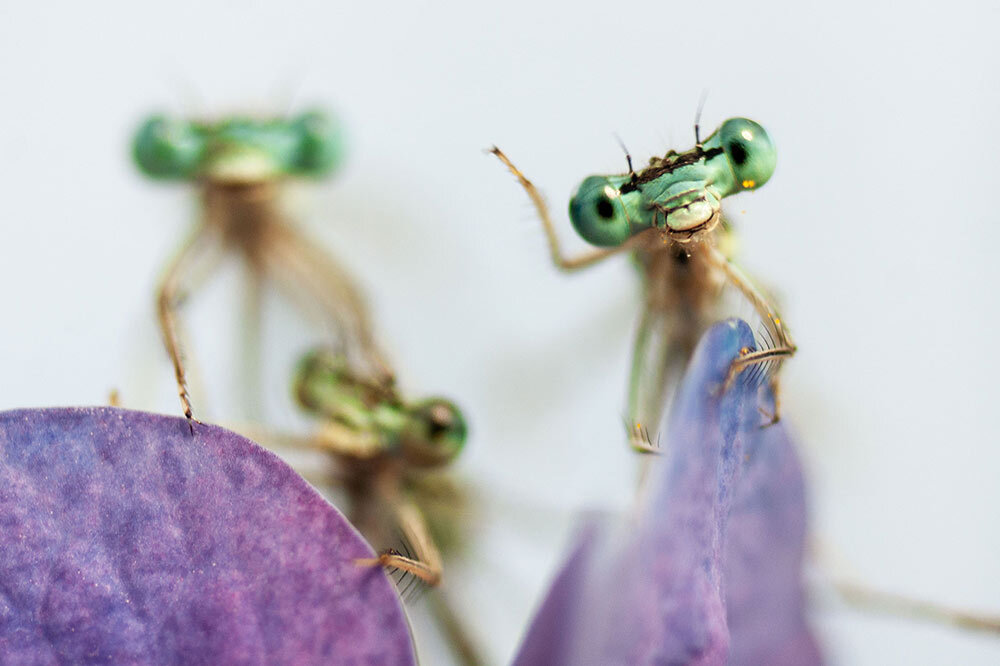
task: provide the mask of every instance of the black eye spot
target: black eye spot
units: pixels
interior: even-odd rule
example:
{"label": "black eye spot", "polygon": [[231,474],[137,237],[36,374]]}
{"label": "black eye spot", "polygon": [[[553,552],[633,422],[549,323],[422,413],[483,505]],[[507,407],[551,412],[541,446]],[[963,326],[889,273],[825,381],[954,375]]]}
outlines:
{"label": "black eye spot", "polygon": [[596,213],[602,218],[609,221],[614,215],[614,209],[611,201],[606,198],[600,198],[596,204]]}
{"label": "black eye spot", "polygon": [[432,440],[436,440],[449,432],[454,423],[454,419],[451,412],[441,405],[437,405],[432,407],[428,415],[428,433]]}
{"label": "black eye spot", "polygon": [[432,420],[429,427],[429,435],[432,440],[436,440],[448,432],[448,425],[434,420]]}
{"label": "black eye spot", "polygon": [[747,156],[746,149],[738,142],[729,143],[729,148],[730,156],[737,166],[741,166],[746,162]]}

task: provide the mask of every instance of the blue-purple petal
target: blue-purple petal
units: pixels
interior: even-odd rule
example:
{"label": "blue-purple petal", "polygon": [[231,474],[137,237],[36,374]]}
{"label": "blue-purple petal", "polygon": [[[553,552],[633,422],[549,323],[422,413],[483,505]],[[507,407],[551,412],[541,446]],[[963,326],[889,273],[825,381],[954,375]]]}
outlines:
{"label": "blue-purple petal", "polygon": [[239,435],[214,426],[196,425],[193,437],[183,419],[110,408],[17,410],[0,414],[0,652],[4,663],[31,664],[210,664],[413,664],[414,658],[408,628],[394,588],[380,569],[359,566],[354,559],[373,556],[370,547],[336,510],[277,457]]}
{"label": "blue-purple petal", "polygon": [[669,421],[666,440],[667,455],[652,463],[649,483],[631,520],[624,524],[587,526],[528,632],[515,662],[523,666],[571,664],[820,664],[820,654],[806,624],[801,576],[805,523],[804,489],[800,467],[783,425],[761,429],[760,387],[744,372],[727,391],[722,391],[731,362],[743,347],[753,347],[753,334],[744,322],[733,320],[714,325],[703,337],[683,381]]}

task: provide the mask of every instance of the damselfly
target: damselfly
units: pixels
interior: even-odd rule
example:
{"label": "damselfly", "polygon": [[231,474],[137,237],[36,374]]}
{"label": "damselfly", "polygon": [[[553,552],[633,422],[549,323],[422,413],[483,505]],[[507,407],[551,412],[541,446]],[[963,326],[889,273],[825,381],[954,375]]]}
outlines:
{"label": "damselfly", "polygon": [[652,158],[646,168],[636,173],[628,156],[628,173],[616,176],[591,176],[584,180],[569,203],[569,216],[581,238],[601,249],[571,259],[563,256],[550,213],[538,190],[496,146],[491,151],[508,167],[528,193],[542,221],[554,263],[566,272],[584,268],[619,252],[631,251],[644,279],[645,301],[633,352],[627,416],[631,444],[640,451],[656,451],[647,430],[658,427],[667,406],[669,386],[675,385],[703,331],[722,316],[718,311],[723,285],[732,284],[754,308],[761,318],[760,350],[745,349],[732,366],[728,382],[745,369],[768,374],[776,396],[766,422],[778,420],[777,366],[797,350],[788,331],[769,299],[730,261],[723,243],[732,231],[722,218],[722,198],[763,186],[774,172],[777,152],[765,130],[754,121],[732,117],[702,143],[695,123],[695,148]]}
{"label": "damselfly", "polygon": [[[305,437],[263,433],[263,439],[279,444],[316,449],[329,453],[335,461],[335,484],[341,489],[347,516],[380,554],[374,559],[358,561],[361,566],[383,566],[398,572],[404,595],[417,580],[435,588],[441,583],[443,568],[442,552],[453,552],[461,546],[460,525],[466,505],[462,488],[445,473],[466,442],[467,428],[462,412],[452,401],[438,397],[409,401],[402,398],[395,388],[355,374],[342,354],[321,349],[308,352],[300,363],[294,379],[294,394],[299,405],[320,422],[314,435]],[[457,655],[465,664],[479,664],[479,656],[465,627],[444,597],[441,589],[431,593],[431,607]]]}
{"label": "damselfly", "polygon": [[381,384],[391,385],[391,376],[375,342],[365,304],[346,272],[291,225],[278,204],[282,183],[291,178],[320,178],[333,170],[341,158],[341,136],[330,116],[315,111],[288,118],[257,119],[235,116],[208,123],[153,115],[141,126],[134,138],[133,151],[139,170],[156,180],[192,182],[201,192],[201,217],[159,284],[157,299],[159,324],[173,367],[183,411],[191,423],[192,411],[178,330],[178,307],[212,270],[216,268],[227,251],[241,255],[253,276],[268,278],[310,314],[317,314],[337,329],[339,346],[351,359],[354,368]]}
{"label": "damselfly", "polygon": [[[568,205],[571,222],[583,240],[602,248],[576,258],[563,257],[548,208],[537,189],[497,147],[491,151],[513,172],[528,193],[542,221],[554,263],[565,271],[580,269],[622,251],[631,251],[644,278],[645,302],[634,349],[629,392],[628,413],[631,444],[640,451],[657,451],[642,424],[659,424],[668,405],[667,393],[682,373],[701,335],[723,314],[718,312],[723,285],[733,285],[757,312],[763,327],[758,332],[758,351],[745,348],[731,366],[726,384],[743,371],[769,375],[774,405],[762,426],[778,420],[777,371],[782,361],[795,353],[796,346],[772,303],[729,258],[730,228],[722,218],[721,199],[763,186],[773,174],[777,153],[764,128],[746,118],[731,118],[702,143],[695,123],[696,147],[683,153],[671,151],[662,157],[654,157],[643,171],[635,172],[628,156],[629,173],[617,176],[590,176],[580,186]],[[862,607],[988,632],[1000,632],[1000,618],[948,608],[936,603],[907,598],[844,579],[834,581],[837,591],[846,599]]]}

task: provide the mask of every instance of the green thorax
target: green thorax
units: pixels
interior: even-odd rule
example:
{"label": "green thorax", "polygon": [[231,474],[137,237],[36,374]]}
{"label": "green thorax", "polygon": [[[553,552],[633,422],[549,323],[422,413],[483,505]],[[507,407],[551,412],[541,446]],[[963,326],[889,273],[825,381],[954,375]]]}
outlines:
{"label": "green thorax", "polygon": [[138,130],[133,141],[133,155],[140,170],[151,178],[169,180],[203,180],[228,183],[250,183],[290,176],[318,177],[329,173],[341,159],[342,139],[338,128],[329,115],[313,111],[291,118],[259,119],[241,116],[228,117],[216,122],[202,122],[159,116],[150,117]]}

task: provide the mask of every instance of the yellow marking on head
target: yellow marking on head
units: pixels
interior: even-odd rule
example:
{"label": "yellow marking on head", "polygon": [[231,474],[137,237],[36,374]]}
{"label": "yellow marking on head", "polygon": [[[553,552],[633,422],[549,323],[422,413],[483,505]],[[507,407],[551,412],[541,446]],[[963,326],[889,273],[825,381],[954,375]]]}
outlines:
{"label": "yellow marking on head", "polygon": [[742,181],[742,187],[746,189],[751,188],[752,188],[756,185],[755,180],[749,179]]}
{"label": "yellow marking on head", "polygon": [[780,318],[775,317],[773,320],[776,325],[780,325],[781,323],[781,322]]}

